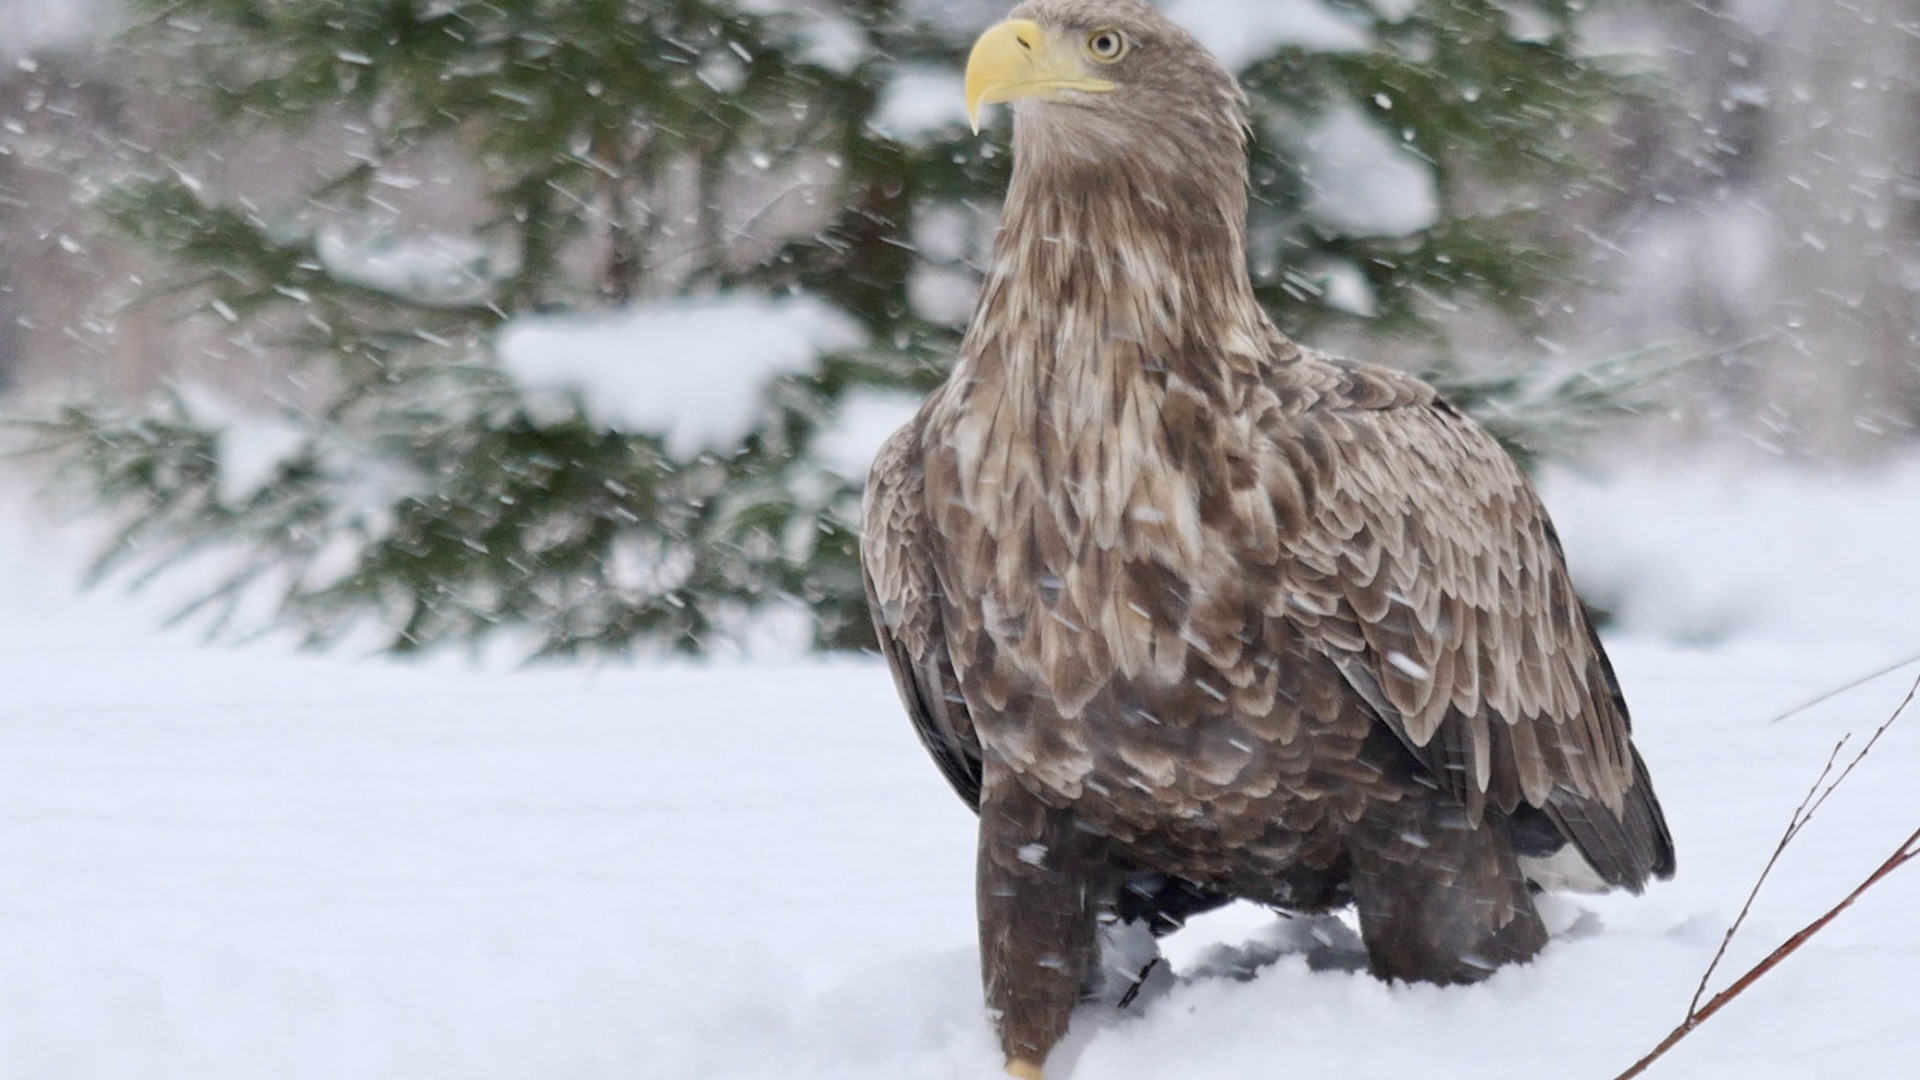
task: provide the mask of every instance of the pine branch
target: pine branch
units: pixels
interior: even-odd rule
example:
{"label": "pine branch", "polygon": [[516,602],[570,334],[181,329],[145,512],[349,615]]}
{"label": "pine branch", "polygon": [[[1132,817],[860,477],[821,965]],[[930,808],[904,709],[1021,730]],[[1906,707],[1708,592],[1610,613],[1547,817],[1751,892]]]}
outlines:
{"label": "pine branch", "polygon": [[1816,780],[1793,813],[1787,827],[1708,966],[1690,1002],[1684,1019],[1653,1049],[1613,1080],[1632,1080],[1644,1073],[1653,1063],[1831,923],[1869,889],[1912,860],[1920,857],[1920,828],[1916,828],[1875,870],[1833,907],[1782,942],[1777,948],[1702,1005],[1701,999],[1732,940],[1743,925],[1761,889],[1779,859],[1826,800],[1873,749],[1885,732],[1900,718],[1920,691],[1918,676],[1901,702],[1832,781],[1828,780],[1850,735],[1839,740]]}

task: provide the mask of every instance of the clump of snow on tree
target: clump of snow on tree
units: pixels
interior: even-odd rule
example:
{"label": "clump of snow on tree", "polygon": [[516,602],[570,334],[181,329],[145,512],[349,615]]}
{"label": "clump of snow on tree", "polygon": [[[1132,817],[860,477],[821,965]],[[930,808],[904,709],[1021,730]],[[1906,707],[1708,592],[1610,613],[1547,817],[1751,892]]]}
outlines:
{"label": "clump of snow on tree", "polygon": [[[1307,130],[1291,138],[1301,151],[1301,172],[1309,187],[1306,211],[1319,223],[1349,236],[1406,236],[1434,225],[1439,217],[1438,191],[1431,168],[1397,143],[1380,125],[1351,105],[1343,103],[1326,110]],[[1391,100],[1380,103],[1390,109]]]}
{"label": "clump of snow on tree", "polygon": [[920,396],[902,392],[873,389],[862,389],[850,393],[840,403],[835,422],[823,431],[813,444],[816,457],[827,468],[849,479],[864,479],[877,452],[887,438],[913,418],[920,406]]}
{"label": "clump of snow on tree", "polygon": [[742,13],[788,20],[798,48],[792,53],[795,59],[843,76],[851,74],[872,52],[866,35],[858,24],[850,18],[784,0],[739,0],[738,8]]}
{"label": "clump of snow on tree", "polygon": [[1406,19],[1422,0],[1370,0],[1370,5],[1382,19],[1390,23],[1397,23]]}
{"label": "clump of snow on tree", "polygon": [[102,0],[0,0],[0,63],[20,64],[24,61],[23,70],[35,70],[31,54],[37,50],[62,48],[102,37],[112,32],[118,22],[117,4]]}
{"label": "clump of snow on tree", "polygon": [[912,238],[919,257],[909,279],[909,298],[914,310],[927,319],[961,324],[970,316],[978,294],[979,278],[973,267],[988,251],[993,233],[990,222],[983,227],[981,211],[973,207],[929,200],[916,207]]}
{"label": "clump of snow on tree", "polygon": [[190,385],[178,388],[177,396],[193,420],[216,436],[218,470],[215,492],[220,502],[227,507],[240,507],[268,485],[288,463],[310,445],[311,431],[285,415],[243,407],[204,386]]}
{"label": "clump of snow on tree", "polygon": [[899,71],[888,84],[870,126],[885,135],[903,141],[913,141],[955,125],[965,124],[967,120],[963,76],[957,71],[948,68],[910,66]]}
{"label": "clump of snow on tree", "polygon": [[367,235],[340,229],[322,229],[315,238],[316,250],[327,270],[338,279],[422,304],[451,306],[481,302],[513,269],[494,247],[474,237],[443,234],[407,236],[376,232]]}
{"label": "clump of snow on tree", "polygon": [[1230,70],[1237,70],[1284,47],[1298,47],[1319,52],[1351,52],[1367,49],[1372,39],[1364,25],[1320,0],[1174,0],[1165,7],[1166,16],[1187,29]]}
{"label": "clump of snow on tree", "polygon": [[1331,308],[1362,317],[1373,317],[1378,311],[1377,297],[1371,284],[1359,267],[1349,261],[1339,260],[1322,263],[1312,277],[1316,286],[1321,289],[1326,305]]}
{"label": "clump of snow on tree", "polygon": [[850,74],[870,53],[865,37],[856,24],[847,19],[821,16],[815,16],[804,21],[799,31],[802,46],[797,58],[839,74]]}
{"label": "clump of snow on tree", "polygon": [[703,451],[732,449],[750,433],[763,413],[765,388],[778,377],[813,371],[821,353],[858,348],[866,337],[851,317],[813,298],[731,297],[647,303],[609,314],[527,315],[512,320],[499,335],[498,349],[503,369],[536,403],[577,400],[591,421],[611,431],[660,434],[668,453],[685,460]]}

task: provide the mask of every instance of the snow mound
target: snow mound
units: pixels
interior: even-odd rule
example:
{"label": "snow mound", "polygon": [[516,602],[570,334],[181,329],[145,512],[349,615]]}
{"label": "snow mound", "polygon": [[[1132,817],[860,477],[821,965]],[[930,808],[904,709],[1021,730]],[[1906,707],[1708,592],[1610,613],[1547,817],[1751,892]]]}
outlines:
{"label": "snow mound", "polygon": [[1806,640],[1851,641],[1874,653],[1920,652],[1920,612],[1911,601],[1920,595],[1920,461],[1908,461],[1863,474],[1785,468],[1759,471],[1712,463],[1584,477],[1560,470],[1547,475],[1542,489],[1582,593],[1613,612],[1623,632],[1696,642],[1745,637],[1782,641]]}

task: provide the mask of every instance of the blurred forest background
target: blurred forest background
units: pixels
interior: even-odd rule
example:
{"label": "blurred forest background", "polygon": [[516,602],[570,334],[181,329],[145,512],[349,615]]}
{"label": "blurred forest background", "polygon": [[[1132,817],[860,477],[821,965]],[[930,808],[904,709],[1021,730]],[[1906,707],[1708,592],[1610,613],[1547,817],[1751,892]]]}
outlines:
{"label": "blurred forest background", "polygon": [[[1006,118],[976,139],[964,126],[958,70],[973,36],[1005,11],[1003,0],[122,0],[0,0],[0,416],[66,498],[114,523],[100,569],[132,577],[199,563],[213,624],[290,626],[320,644],[372,627],[398,651],[505,635],[532,653],[702,648],[774,611],[802,612],[815,645],[858,646],[868,634],[853,549],[866,456],[951,363],[1006,180]],[[1283,329],[1317,347],[1422,371],[1474,410],[1519,456],[1742,453],[1846,466],[1895,455],[1914,440],[1920,405],[1920,0],[1169,0],[1164,4],[1239,72],[1254,101],[1252,262],[1258,288]]]}

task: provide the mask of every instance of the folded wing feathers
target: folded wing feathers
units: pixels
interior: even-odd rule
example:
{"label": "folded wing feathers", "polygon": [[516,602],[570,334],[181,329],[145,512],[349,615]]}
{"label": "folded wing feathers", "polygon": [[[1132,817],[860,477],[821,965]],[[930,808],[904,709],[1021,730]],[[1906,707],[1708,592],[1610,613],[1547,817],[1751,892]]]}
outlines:
{"label": "folded wing feathers", "polygon": [[[1333,550],[1335,602],[1346,618],[1325,618],[1324,576],[1295,575],[1285,586],[1298,594],[1290,610],[1326,651],[1360,655],[1339,665],[1352,683],[1465,803],[1476,820],[1487,802],[1510,812],[1520,800],[1542,808],[1561,797],[1568,826],[1595,835],[1594,811],[1625,815],[1634,781],[1623,708],[1598,673],[1597,647],[1581,615],[1551,528],[1520,472],[1491,439],[1444,406],[1401,402],[1402,408],[1311,410],[1297,416],[1299,457],[1312,461],[1327,492],[1307,528],[1284,538],[1291,560],[1317,568]],[[1626,873],[1631,866],[1616,857],[1614,869]]]}
{"label": "folded wing feathers", "polygon": [[866,540],[861,547],[863,574],[876,636],[917,735],[957,794],[971,807],[978,807],[982,774],[981,751],[949,654],[927,542],[918,453],[918,418],[888,440],[873,462],[863,507]]}

